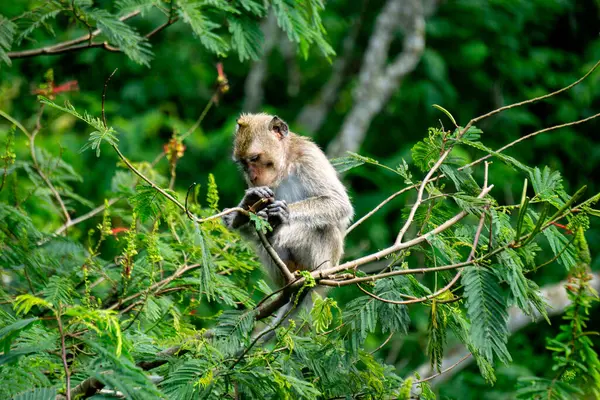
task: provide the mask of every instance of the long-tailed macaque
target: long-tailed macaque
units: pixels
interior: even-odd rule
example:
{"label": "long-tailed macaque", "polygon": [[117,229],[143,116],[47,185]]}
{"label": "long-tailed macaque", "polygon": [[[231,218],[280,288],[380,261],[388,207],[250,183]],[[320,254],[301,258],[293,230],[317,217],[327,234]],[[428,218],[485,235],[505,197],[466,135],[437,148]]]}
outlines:
{"label": "long-tailed macaque", "polygon": [[[353,209],[345,188],[339,179],[335,170],[319,147],[308,138],[290,132],[286,123],[278,117],[262,114],[244,114],[238,119],[234,142],[233,158],[241,167],[249,187],[238,207],[247,209],[261,199],[267,199],[258,214],[267,219],[274,230],[266,235],[273,247],[292,273],[297,270],[313,270],[337,265],[342,255],[345,232],[353,215]],[[241,233],[258,243],[258,238],[249,218],[241,213],[234,212],[224,216],[224,222],[229,228],[239,229]],[[272,280],[281,288],[285,283],[285,278],[259,242],[257,247],[260,257]],[[278,320],[290,309],[291,303],[279,313]]]}

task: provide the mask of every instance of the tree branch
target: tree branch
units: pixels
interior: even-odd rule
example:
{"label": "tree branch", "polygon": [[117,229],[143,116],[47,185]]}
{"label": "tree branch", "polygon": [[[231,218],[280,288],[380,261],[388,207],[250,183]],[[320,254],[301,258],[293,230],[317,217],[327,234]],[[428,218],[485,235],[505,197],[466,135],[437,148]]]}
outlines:
{"label": "tree branch", "polygon": [[[102,32],[99,28],[92,32],[73,40],[66,41],[50,46],[22,51],[8,52],[7,55],[10,59],[25,58],[33,57],[41,55],[55,55],[88,48],[103,47],[108,50],[113,48],[109,46],[106,42],[100,43],[92,43],[91,40]],[[140,14],[141,10],[136,10],[119,18],[120,21],[125,21]],[[88,41],[88,44],[77,46],[78,44]]]}

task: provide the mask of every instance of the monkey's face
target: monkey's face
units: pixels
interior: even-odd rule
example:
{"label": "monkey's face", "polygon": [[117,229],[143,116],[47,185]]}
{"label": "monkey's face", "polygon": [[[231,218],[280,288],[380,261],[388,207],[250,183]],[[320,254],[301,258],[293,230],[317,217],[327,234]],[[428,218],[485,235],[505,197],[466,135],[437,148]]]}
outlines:
{"label": "monkey's face", "polygon": [[244,115],[239,118],[234,145],[234,161],[239,164],[250,187],[265,186],[276,187],[283,177],[286,154],[288,127],[280,118],[262,114],[256,115]]}
{"label": "monkey's face", "polygon": [[248,154],[247,156],[238,158],[236,161],[242,169],[246,181],[249,187],[268,186],[272,187],[276,186],[279,180],[279,174],[274,162],[269,157],[269,153],[257,153],[253,154]]}

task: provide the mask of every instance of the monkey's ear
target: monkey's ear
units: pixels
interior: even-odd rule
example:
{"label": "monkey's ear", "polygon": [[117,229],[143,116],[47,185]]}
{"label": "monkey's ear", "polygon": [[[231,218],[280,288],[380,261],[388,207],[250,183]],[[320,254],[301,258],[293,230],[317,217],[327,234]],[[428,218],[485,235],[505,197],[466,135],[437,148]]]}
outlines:
{"label": "monkey's ear", "polygon": [[271,121],[270,121],[268,130],[273,131],[280,140],[287,136],[289,131],[288,126],[283,120],[276,116],[275,115]]}

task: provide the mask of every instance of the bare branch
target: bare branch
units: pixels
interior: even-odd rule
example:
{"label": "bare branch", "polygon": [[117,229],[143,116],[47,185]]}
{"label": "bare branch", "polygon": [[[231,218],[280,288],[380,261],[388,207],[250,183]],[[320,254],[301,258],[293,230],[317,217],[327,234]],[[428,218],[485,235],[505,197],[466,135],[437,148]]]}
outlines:
{"label": "bare branch", "polygon": [[295,278],[293,274],[289,270],[287,266],[281,259],[268,240],[263,232],[257,229],[258,236],[265,249],[279,269],[287,283],[292,282]]}
{"label": "bare branch", "polygon": [[370,352],[370,354],[374,354],[375,353],[384,347],[391,339],[395,333],[395,332],[392,331],[386,339],[374,350]]}
{"label": "bare branch", "polygon": [[[587,122],[596,118],[600,117],[600,112],[589,117],[583,119],[570,122],[553,126],[536,131],[528,134],[519,138],[496,150],[496,153],[500,153],[509,148],[520,142],[535,136],[539,134],[562,128],[576,125]],[[489,159],[494,155],[489,154],[459,168],[459,170],[465,169],[480,163],[485,160]]]}
{"label": "bare branch", "polygon": [[346,231],[346,235],[348,234],[367,219],[369,218],[378,211],[386,204],[398,196],[412,189],[417,187],[417,185],[413,185],[404,188],[401,190],[391,195],[362,217],[351,225]]}

